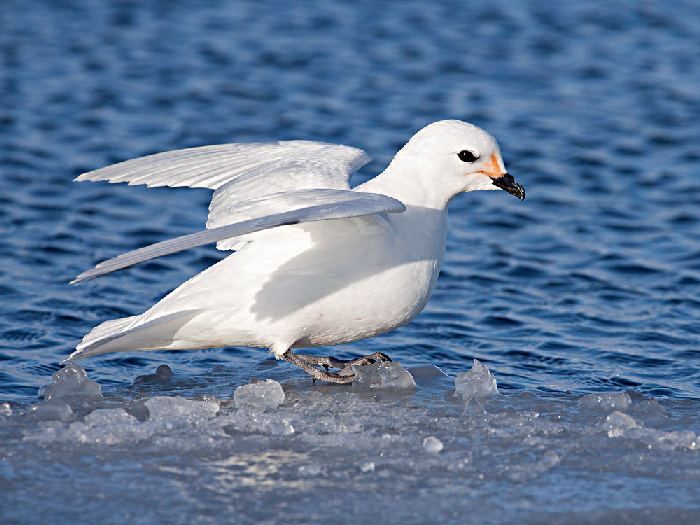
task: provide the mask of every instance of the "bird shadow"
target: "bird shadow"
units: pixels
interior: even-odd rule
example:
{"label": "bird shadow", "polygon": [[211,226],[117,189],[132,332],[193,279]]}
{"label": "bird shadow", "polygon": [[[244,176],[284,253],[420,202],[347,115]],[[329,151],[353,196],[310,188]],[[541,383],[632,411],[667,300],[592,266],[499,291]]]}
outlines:
{"label": "bird shadow", "polygon": [[[444,252],[445,216],[442,210],[416,206],[407,206],[406,212],[396,214],[384,213],[361,217],[322,221],[300,225],[310,236],[312,243],[310,248],[288,260],[272,273],[257,293],[251,310],[258,320],[277,321],[305,307],[348,287],[394,268],[421,261],[433,261]],[[379,295],[391,290],[376,290]]]}

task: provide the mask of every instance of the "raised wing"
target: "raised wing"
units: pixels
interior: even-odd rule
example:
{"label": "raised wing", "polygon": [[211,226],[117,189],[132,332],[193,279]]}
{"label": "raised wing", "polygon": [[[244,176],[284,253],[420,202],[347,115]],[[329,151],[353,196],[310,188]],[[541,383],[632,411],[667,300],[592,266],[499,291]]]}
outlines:
{"label": "raised wing", "polygon": [[264,176],[271,193],[292,187],[299,189],[314,188],[348,189],[349,175],[371,160],[364,151],[347,146],[306,141],[284,141],[273,143],[228,144],[207,146],[165,152],[129,160],[83,174],[76,178],[77,181],[108,181],[112,183],[126,182],[131,185],[145,184],[150,187],[168,186],[175,187],[199,187],[217,190],[226,184],[241,179],[240,191],[248,189],[248,195],[240,195],[239,201],[261,196],[261,194],[250,195],[250,191],[260,191],[259,177]]}
{"label": "raised wing", "polygon": [[[349,179],[352,173],[371,160],[363,150],[347,146],[307,141],[283,141],[274,143],[227,144],[193,148],[160,153],[130,160],[85,173],[76,178],[77,181],[107,181],[111,183],[126,182],[131,185],[145,184],[149,187],[169,186],[174,187],[201,187],[216,190],[211,203],[207,228],[212,228],[261,215],[263,211],[258,205],[254,216],[231,212],[237,205],[269,195],[291,190],[316,189],[349,189]],[[237,249],[254,237],[248,236],[218,242],[217,247],[222,250]],[[227,218],[229,212],[233,217]]]}
{"label": "raised wing", "polygon": [[[94,278],[158,257],[215,242],[275,227],[324,220],[362,216],[385,212],[404,212],[406,207],[400,201],[384,195],[346,190],[318,189],[282,193],[277,196],[269,195],[256,202],[252,201],[240,206],[239,217],[252,217],[241,221],[178,237],[126,253],[98,264],[92,269],[78,275],[70,284],[82,282]],[[258,212],[263,211],[287,209],[255,217],[257,207]],[[294,202],[295,209],[283,208]],[[280,199],[279,204],[274,201]]]}

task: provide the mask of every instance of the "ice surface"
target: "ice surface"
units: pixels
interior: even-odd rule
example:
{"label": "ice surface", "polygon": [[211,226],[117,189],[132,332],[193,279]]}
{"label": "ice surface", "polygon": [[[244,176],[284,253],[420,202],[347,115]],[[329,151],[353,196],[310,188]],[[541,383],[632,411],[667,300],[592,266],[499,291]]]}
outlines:
{"label": "ice surface", "polygon": [[234,403],[237,408],[244,408],[264,410],[277,408],[280,404],[284,402],[285,396],[284,392],[280,384],[276,381],[268,379],[264,381],[260,381],[241,386],[236,389],[234,393]]}
{"label": "ice surface", "polygon": [[609,437],[620,437],[624,435],[627,430],[639,428],[639,426],[633,417],[618,411],[615,411],[606,417],[605,424],[607,431]]}
{"label": "ice surface", "polygon": [[29,416],[34,419],[44,421],[68,421],[74,418],[74,414],[70,406],[70,405],[59,399],[54,399],[44,402],[35,404],[30,407],[28,413]]}
{"label": "ice surface", "polygon": [[397,362],[385,362],[352,367],[357,378],[353,382],[353,388],[360,390],[410,390],[416,388],[416,384],[411,374]]}
{"label": "ice surface", "polygon": [[[277,379],[248,383],[251,371],[216,369],[206,377],[192,377],[192,389],[173,396],[173,382],[152,381],[147,394],[127,386],[76,410],[66,401],[88,381],[81,369],[73,369],[68,376],[72,395],[28,405],[3,404],[0,419],[0,509],[4,517],[20,515],[31,507],[49,523],[57,501],[69,501],[63,522],[113,522],[116,515],[127,521],[190,523],[228,521],[234,515],[237,523],[280,522],[325,523],[340,512],[353,522],[550,523],[549,518],[536,520],[536,510],[554,505],[584,514],[601,508],[581,495],[604,494],[606,504],[621,509],[645,509],[653,500],[657,513],[645,522],[695,523],[700,482],[699,403],[648,399],[635,393],[611,392],[591,395],[518,393],[506,390],[498,396],[495,379],[487,367],[476,361],[471,371],[459,375],[454,388],[466,398],[492,396],[469,412],[454,398],[451,381],[435,368],[425,367],[416,373],[418,386],[412,386],[400,364],[366,370],[362,387],[315,384],[295,370],[275,366],[259,368]],[[480,505],[503,509],[506,502],[509,514],[473,514]],[[633,491],[619,491],[619,479],[644,479]],[[673,509],[686,511],[679,519],[658,501],[673,502]],[[61,375],[45,389],[64,382]],[[397,384],[412,387],[395,390]]]}
{"label": "ice surface", "polygon": [[595,410],[604,410],[608,411],[613,410],[626,410],[632,405],[632,401],[629,395],[624,392],[612,392],[610,393],[594,393],[585,395],[580,399],[579,404],[583,408]]}
{"label": "ice surface", "polygon": [[636,440],[647,444],[648,447],[655,447],[661,449],[677,449],[700,450],[700,436],[694,430],[668,431],[651,428],[645,428],[644,424],[639,423],[631,416],[618,411],[614,411],[606,417],[604,426],[610,438],[626,438]]}
{"label": "ice surface", "polygon": [[226,429],[230,431],[234,430],[239,432],[250,433],[256,433],[276,436],[293,434],[295,429],[289,418],[281,416],[273,415],[255,410],[250,410],[250,407],[246,406],[237,410],[230,418],[231,426]]}
{"label": "ice surface", "polygon": [[474,359],[472,368],[467,372],[463,372],[458,374],[455,380],[455,394],[465,399],[490,397],[498,394],[497,383],[495,378],[486,366],[476,359]]}

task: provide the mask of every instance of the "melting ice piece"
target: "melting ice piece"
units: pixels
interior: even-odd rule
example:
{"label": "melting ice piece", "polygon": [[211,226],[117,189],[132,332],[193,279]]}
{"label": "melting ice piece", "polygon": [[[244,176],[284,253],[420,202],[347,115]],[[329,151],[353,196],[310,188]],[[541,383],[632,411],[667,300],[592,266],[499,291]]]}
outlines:
{"label": "melting ice piece", "polygon": [[85,417],[83,421],[72,423],[65,437],[68,440],[79,443],[106,445],[114,445],[126,442],[137,442],[147,438],[153,433],[152,427],[140,423],[133,417],[120,408],[102,409],[94,411]]}
{"label": "melting ice piece", "polygon": [[89,380],[85,372],[81,367],[74,363],[71,363],[53,374],[51,383],[40,390],[39,394],[43,396],[46,401],[57,400],[66,400],[68,403],[70,400],[85,401],[99,401],[103,398],[100,385],[97,382]]}
{"label": "melting ice piece", "polygon": [[475,358],[472,365],[471,371],[459,373],[455,380],[455,394],[460,396],[465,399],[489,397],[498,394],[496,378],[491,374],[489,369]]}
{"label": "melting ice piece", "polygon": [[625,433],[633,429],[639,428],[639,424],[635,420],[635,419],[628,415],[618,411],[614,411],[606,417],[605,426],[609,437],[621,437],[625,435]]}
{"label": "melting ice piece", "polygon": [[234,403],[237,408],[245,407],[260,410],[274,409],[284,401],[285,395],[281,385],[276,381],[267,378],[267,380],[246,384],[235,389],[234,394]]}
{"label": "melting ice piece", "polygon": [[41,421],[68,421],[74,418],[74,414],[70,406],[64,401],[54,399],[45,402],[34,404],[29,408],[28,415],[33,419]]}
{"label": "melting ice piece", "polygon": [[624,392],[614,392],[610,393],[595,393],[584,395],[579,401],[579,406],[583,408],[597,410],[625,410],[632,405],[632,401],[629,395]]}
{"label": "melting ice piece", "polygon": [[442,451],[444,447],[443,443],[437,438],[432,436],[428,436],[423,441],[423,449],[427,452],[431,454],[437,454]]}
{"label": "melting ice piece", "polygon": [[192,425],[200,423],[212,417],[218,412],[220,407],[218,401],[214,399],[208,400],[194,400],[188,399],[178,396],[173,397],[161,396],[149,398],[145,403],[149,413],[149,422],[154,423],[168,425],[175,425],[179,424]]}
{"label": "melting ice piece", "polygon": [[651,447],[667,450],[680,449],[696,450],[700,449],[700,437],[690,430],[671,431],[667,431],[651,428],[647,428],[632,417],[619,411],[614,411],[606,417],[604,426],[610,438],[617,438],[622,437],[639,440]]}
{"label": "melting ice piece", "polygon": [[353,387],[361,389],[375,389],[398,390],[416,389],[416,384],[411,374],[397,362],[385,362],[361,366],[353,366],[352,369],[356,377],[353,383]]}

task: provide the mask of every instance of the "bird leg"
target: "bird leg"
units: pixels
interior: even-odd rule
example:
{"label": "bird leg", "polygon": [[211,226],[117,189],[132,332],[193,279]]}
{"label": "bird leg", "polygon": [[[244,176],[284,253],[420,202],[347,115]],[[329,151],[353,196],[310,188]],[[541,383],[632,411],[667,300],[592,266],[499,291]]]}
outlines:
{"label": "bird leg", "polygon": [[[298,366],[310,375],[316,380],[339,384],[348,384],[352,382],[355,376],[352,372],[352,365],[361,366],[378,362],[383,362],[392,361],[389,356],[381,352],[377,352],[370,355],[351,360],[342,360],[331,357],[306,355],[304,354],[294,354],[289,348],[282,356],[282,358]],[[328,371],[329,368],[341,369],[339,373],[333,373]],[[324,367],[324,370],[319,370],[318,366]]]}

